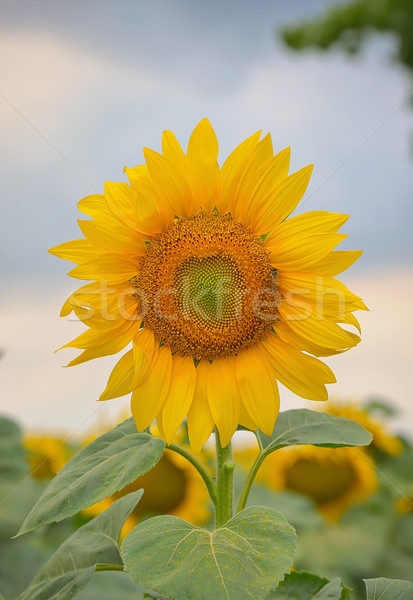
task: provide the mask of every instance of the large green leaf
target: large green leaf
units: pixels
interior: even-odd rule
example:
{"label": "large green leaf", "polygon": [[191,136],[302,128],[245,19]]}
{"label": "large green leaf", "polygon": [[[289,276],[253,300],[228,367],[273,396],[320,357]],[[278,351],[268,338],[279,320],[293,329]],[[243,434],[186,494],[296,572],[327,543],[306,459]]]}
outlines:
{"label": "large green leaf", "polygon": [[366,586],[367,596],[367,600],[412,600],[413,596],[413,582],[396,579],[378,578],[374,579],[364,580]]}
{"label": "large green leaf", "polygon": [[120,534],[123,524],[142,496],[143,490],[139,490],[120,499],[97,517],[80,528],[65,541],[41,569],[28,588],[20,595],[20,600],[71,600],[88,582],[94,574],[96,565],[101,564],[123,565],[118,548]]}
{"label": "large green leaf", "polygon": [[249,507],[239,513],[224,525],[213,532],[198,528],[180,519],[170,516],[155,517],[138,525],[125,539],[121,549],[125,567],[134,581],[145,587],[170,596],[176,600],[191,600],[195,598],[204,600],[226,600],[233,598],[239,600],[260,600],[266,598],[270,590],[275,588],[291,567],[295,551],[296,539],[294,530],[282,515],[273,509],[262,507]]}
{"label": "large green leaf", "polygon": [[368,445],[373,437],[360,424],[348,419],[313,410],[303,409],[284,411],[278,415],[272,435],[268,437],[258,430],[257,436],[266,454],[286,446],[311,444],[317,446],[332,447]]}
{"label": "large green leaf", "polygon": [[17,535],[21,535],[43,525],[67,518],[115,493],[154,467],[163,454],[165,442],[146,433],[138,433],[132,417],[101,436],[80,451],[53,479],[27,517]]}
{"label": "large green leaf", "polygon": [[312,573],[304,572],[293,572],[286,576],[284,581],[280,584],[279,588],[268,597],[268,600],[349,600],[351,592],[349,588],[344,587],[339,577],[330,581],[330,580],[318,576]]}

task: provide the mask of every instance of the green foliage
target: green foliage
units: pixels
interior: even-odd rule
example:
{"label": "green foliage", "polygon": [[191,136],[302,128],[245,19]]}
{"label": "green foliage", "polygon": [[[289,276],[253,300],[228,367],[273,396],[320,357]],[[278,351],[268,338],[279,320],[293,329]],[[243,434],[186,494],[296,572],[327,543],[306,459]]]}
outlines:
{"label": "green foliage", "polygon": [[27,539],[10,541],[10,537],[14,534],[21,524],[24,518],[40,496],[44,488],[44,484],[31,478],[29,474],[26,452],[22,444],[22,435],[20,429],[14,422],[4,418],[0,418],[0,571],[0,589],[4,596],[8,600],[16,598],[27,585],[55,547],[55,542],[59,543],[74,531],[73,524],[68,522],[64,528],[57,527],[58,531],[47,531],[47,535],[32,536]]}
{"label": "green foliage", "polygon": [[285,516],[289,523],[291,523],[295,529],[300,531],[304,529],[319,527],[324,526],[324,520],[320,513],[318,512],[312,499],[304,495],[288,491],[276,492],[267,488],[266,486],[260,484],[253,486],[248,498],[247,505],[251,506],[256,505],[266,506],[275,509]]}
{"label": "green foliage", "polygon": [[176,600],[188,600],[196,598],[212,598],[216,600],[227,600],[232,597],[241,600],[260,600],[266,598],[270,590],[275,588],[292,565],[296,543],[295,532],[282,515],[275,510],[262,507],[250,507],[240,512],[223,526],[212,532],[195,527],[178,518],[170,516],[156,517],[138,525],[126,538],[121,549],[125,567],[134,581],[145,587],[150,587],[158,592],[167,594]]}
{"label": "green foliage", "polygon": [[0,418],[0,479],[9,478],[7,479],[14,480],[28,474],[28,467],[26,459],[26,453],[22,445],[22,436],[21,431],[16,423],[6,418]]}
{"label": "green foliage", "polygon": [[411,0],[354,0],[348,3],[328,8],[323,16],[316,20],[299,25],[286,28],[282,33],[282,38],[292,49],[299,50],[313,47],[325,50],[336,44],[351,53],[358,52],[362,41],[374,31],[393,34],[398,44],[396,59],[408,69],[413,71],[413,9]]}
{"label": "green foliage", "polygon": [[272,593],[267,600],[350,600],[351,596],[351,590],[343,585],[338,577],[330,581],[326,578],[322,578],[314,574],[306,572],[293,572],[286,576],[284,582],[281,583],[277,591]]}
{"label": "green foliage", "polygon": [[25,520],[18,534],[20,535],[46,524],[67,518],[117,492],[154,467],[163,454],[165,442],[146,433],[137,433],[133,419],[129,419],[92,442],[71,459],[51,482]]}
{"label": "green foliage", "polygon": [[[118,541],[121,528],[140,496],[140,492],[128,495],[112,505],[108,510],[74,532],[75,518],[54,523],[122,489],[156,464],[163,452],[165,444],[147,433],[138,434],[131,419],[105,434],[80,451],[44,490],[44,484],[29,477],[19,428],[5,418],[0,424],[2,454],[0,460],[0,589],[6,600],[14,600],[25,586],[30,586],[19,596],[19,600],[70,600],[76,596],[80,600],[171,600],[233,600],[362,600],[361,576],[383,574],[389,577],[409,577],[413,556],[413,514],[399,514],[393,509],[401,491],[407,495],[411,481],[413,453],[408,443],[399,457],[380,457],[383,476],[380,492],[361,505],[348,510],[337,524],[327,525],[308,498],[289,492],[275,493],[259,485],[252,489],[248,507],[213,532],[199,528],[171,516],[156,517],[142,523],[130,533],[119,552]],[[367,445],[372,437],[357,423],[321,412],[295,410],[280,414],[272,436],[256,433],[261,449],[260,462],[271,452],[288,445],[310,444],[329,447]],[[366,581],[368,600],[407,600],[412,591],[410,582],[380,579]],[[308,573],[293,572],[276,588],[291,566],[295,550],[295,533],[288,520],[301,531],[295,568],[319,571],[325,578]],[[31,506],[36,503],[21,532],[51,524],[27,536],[7,541]],[[341,583],[341,578],[355,588],[354,595]],[[122,558],[127,572],[106,571],[123,569]]]}
{"label": "green foliage", "polygon": [[397,416],[398,412],[397,408],[389,401],[381,397],[369,397],[367,401],[363,405],[364,409],[373,416],[376,415],[383,417],[385,419],[390,419]]}
{"label": "green foliage", "polygon": [[76,596],[76,600],[142,600],[146,597],[140,587],[135,584],[126,573],[113,571],[102,571],[94,574],[85,588]]}
{"label": "green foliage", "polygon": [[[320,573],[331,578],[339,575],[344,578],[346,576],[354,580],[358,580],[367,573],[375,574],[378,570],[378,566],[390,532],[391,522],[391,515],[380,512],[376,514],[372,511],[362,510],[352,510],[348,517],[333,525],[304,530],[300,532],[296,561],[297,568],[304,569]],[[313,552],[316,547],[318,552]]]}
{"label": "green foliage", "polygon": [[258,430],[257,437],[265,455],[286,446],[311,444],[317,446],[336,448],[344,446],[357,446],[370,444],[373,436],[360,425],[348,419],[306,409],[297,409],[283,412],[279,414],[272,435],[268,437]]}
{"label": "green foliage", "polygon": [[382,578],[376,579],[364,580],[366,586],[367,596],[366,600],[411,600],[413,597],[413,583],[408,581]]}
{"label": "green foliage", "polygon": [[30,585],[20,597],[20,600],[71,600],[88,582],[92,578],[97,565],[103,564],[118,565],[121,569],[122,563],[118,548],[120,533],[125,520],[135,507],[144,492],[140,491],[128,495],[116,502],[92,521],[81,527],[67,539],[51,557],[39,572]]}

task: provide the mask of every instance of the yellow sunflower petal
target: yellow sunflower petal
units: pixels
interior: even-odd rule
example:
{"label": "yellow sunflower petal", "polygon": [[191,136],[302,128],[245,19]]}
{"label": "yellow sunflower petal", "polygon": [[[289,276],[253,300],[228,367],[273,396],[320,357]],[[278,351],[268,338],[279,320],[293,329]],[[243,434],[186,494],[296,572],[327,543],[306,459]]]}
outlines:
{"label": "yellow sunflower petal", "polygon": [[105,281],[111,284],[123,283],[135,276],[138,270],[138,258],[131,258],[124,255],[109,254],[105,254],[96,259],[94,259],[76,267],[68,273],[71,277],[86,280],[90,280]]}
{"label": "yellow sunflower petal", "polygon": [[310,235],[335,232],[349,219],[349,215],[338,213],[334,213],[326,211],[310,211],[290,218],[284,221],[275,229],[270,233],[266,239],[265,246],[274,238],[280,238],[285,239],[291,235],[296,236],[300,234],[305,236]]}
{"label": "yellow sunflower petal", "polygon": [[152,423],[161,410],[167,396],[171,382],[172,362],[172,356],[170,350],[162,346],[159,350],[148,375],[138,387],[133,390],[131,401],[131,406],[132,412],[138,431],[142,431]]}
{"label": "yellow sunflower petal", "polygon": [[74,311],[78,318],[90,327],[108,329],[115,327],[115,321],[119,321],[127,319],[132,320],[138,311],[139,307],[137,301],[130,296],[135,290],[128,284],[121,283],[114,286],[109,286],[104,282],[93,282],[83,286],[71,294],[65,303],[61,311],[61,316],[66,316]]}
{"label": "yellow sunflower petal", "polygon": [[230,441],[238,425],[240,409],[240,398],[236,383],[235,370],[235,357],[230,356],[226,358],[219,358],[212,363],[208,378],[207,386],[208,400],[212,416],[218,429],[222,446],[225,447]]}
{"label": "yellow sunflower petal", "polygon": [[132,383],[134,376],[135,370],[133,356],[133,351],[129,350],[117,363],[111,373],[106,387],[99,399],[101,401],[117,398],[132,392],[133,388]]}
{"label": "yellow sunflower petal", "polygon": [[281,320],[287,324],[293,331],[308,340],[326,348],[331,348],[335,350],[340,350],[352,348],[360,342],[359,336],[343,329],[333,321],[324,316],[319,317],[313,312],[307,313],[306,309],[302,309],[288,305],[284,303],[279,309]]}
{"label": "yellow sunflower petal", "polygon": [[313,341],[301,336],[291,329],[290,325],[280,322],[274,326],[275,331],[283,341],[297,348],[298,350],[306,352],[318,357],[326,357],[340,354],[346,351],[345,349],[337,350],[333,348],[327,348],[314,343]]}
{"label": "yellow sunflower petal", "polygon": [[100,218],[104,214],[108,214],[109,210],[107,204],[104,194],[94,194],[86,197],[79,201],[77,205],[79,210],[92,218]]}
{"label": "yellow sunflower petal", "polygon": [[162,139],[162,152],[163,156],[176,166],[182,173],[186,173],[186,159],[185,154],[176,137],[171,131],[167,130],[163,132]]}
{"label": "yellow sunflower petal", "polygon": [[146,165],[139,165],[133,168],[124,167],[124,172],[126,172],[132,189],[136,192],[135,214],[136,229],[140,232],[146,235],[154,235],[162,231],[168,224],[168,220],[160,215],[156,205],[154,188]]}
{"label": "yellow sunflower petal", "polygon": [[364,251],[356,250],[358,251],[334,251],[330,253],[318,262],[310,266],[308,270],[330,277],[334,277],[348,268],[358,260]]}
{"label": "yellow sunflower petal", "polygon": [[192,402],[196,384],[196,369],[192,357],[184,357],[174,356],[172,360],[172,371],[170,387],[162,409],[162,421],[165,437],[165,441],[169,444],[171,444],[179,427],[187,414]]}
{"label": "yellow sunflower petal", "polygon": [[271,335],[268,339],[262,342],[258,346],[258,350],[262,352],[264,357],[267,357],[272,368],[274,369],[276,377],[282,384],[296,394],[304,398],[311,400],[327,400],[328,394],[324,384],[329,383],[334,383],[336,379],[330,368],[319,360],[311,356],[304,354],[293,347],[283,342],[275,335]]}
{"label": "yellow sunflower petal", "polygon": [[[60,315],[62,317],[68,316],[76,308],[81,308],[85,306],[84,297],[89,297],[89,293],[92,289],[96,288],[96,282],[92,282],[85,285],[80,288],[71,294],[64,304],[61,310]],[[92,308],[90,304],[87,308]]]}
{"label": "yellow sunflower petal", "polygon": [[[99,248],[102,247],[112,251],[112,245],[107,245],[107,237],[113,244],[118,237],[125,246],[125,242],[136,243],[138,247],[138,253],[144,252],[143,240],[142,236],[138,233],[134,220],[133,215],[126,214],[125,209],[126,204],[132,204],[132,198],[137,193],[124,183],[114,183],[108,182],[104,189],[109,192],[109,200],[104,194],[95,194],[84,198],[78,202],[78,207],[80,211],[93,218],[95,221],[80,221],[83,223],[94,223],[95,226],[90,234],[94,238],[89,240],[93,244]],[[96,233],[95,229],[99,230],[101,237]],[[126,194],[130,195],[130,199],[125,199]],[[129,188],[130,192],[126,192],[126,188]],[[126,246],[125,251],[129,251]]]}
{"label": "yellow sunflower petal", "polygon": [[219,212],[224,214],[230,211],[229,206],[234,192],[238,186],[238,180],[244,171],[249,162],[251,153],[258,145],[261,131],[258,131],[240,144],[229,156],[225,161],[221,169],[220,174],[218,188],[216,198],[216,202]]}
{"label": "yellow sunflower petal", "polygon": [[133,387],[139,385],[148,374],[155,357],[158,344],[156,345],[152,329],[145,327],[138,331],[133,340],[133,354],[135,374],[133,380]]}
{"label": "yellow sunflower petal", "polygon": [[105,196],[109,208],[118,219],[133,230],[137,230],[135,216],[135,208],[137,200],[137,192],[126,183],[122,182],[106,182],[104,190],[105,192]]}
{"label": "yellow sunflower petal", "polygon": [[185,177],[173,163],[160,154],[150,149],[145,148],[144,153],[148,168],[149,173],[152,179],[157,205],[165,209],[163,212],[169,216],[171,222],[175,216],[184,217],[199,209],[194,202],[191,190]]}
{"label": "yellow sunflower petal", "polygon": [[252,419],[246,410],[244,405],[241,401],[240,406],[239,424],[248,429],[252,431],[257,431],[258,427],[257,423]]}
{"label": "yellow sunflower petal", "polygon": [[248,155],[242,172],[239,172],[235,185],[232,189],[231,197],[229,198],[228,209],[235,219],[245,222],[249,206],[251,195],[257,183],[257,172],[259,173],[273,157],[273,150],[271,137],[268,133],[259,143],[256,147],[251,150]]}
{"label": "yellow sunflower petal", "polygon": [[347,313],[344,319],[339,322],[341,323],[348,324],[354,326],[359,332],[361,335],[361,327],[359,322],[353,313]]}
{"label": "yellow sunflower petal", "polygon": [[297,270],[306,271],[313,264],[319,261],[323,258],[342,241],[349,236],[342,234],[332,233],[330,234],[318,234],[305,237],[301,235],[289,235],[282,237],[273,238],[271,242],[264,245],[271,251],[271,262],[275,268],[286,270]]}
{"label": "yellow sunflower petal", "polygon": [[208,361],[201,361],[196,369],[196,385],[193,400],[188,412],[187,420],[189,440],[192,448],[195,453],[199,453],[202,447],[210,436],[214,427],[214,423],[208,403],[207,388],[208,374],[211,367]]}
{"label": "yellow sunflower petal", "polygon": [[254,231],[267,233],[273,231],[285,219],[293,212],[302,198],[307,188],[312,173],[313,165],[309,165],[290,175],[282,182],[274,194],[264,205],[256,217],[254,225]]}
{"label": "yellow sunflower petal", "polygon": [[68,260],[77,264],[81,264],[99,256],[99,255],[103,253],[96,248],[86,239],[82,238],[64,243],[47,250],[51,254],[57,256],[65,260]]}
{"label": "yellow sunflower petal", "polygon": [[280,290],[284,299],[283,305],[306,309],[307,305],[311,309],[310,312],[317,313],[317,318],[327,314],[331,316],[355,310],[368,310],[361,298],[353,293],[341,282],[333,278],[321,275],[300,271],[295,271],[291,272],[280,270],[278,273],[278,282]]}
{"label": "yellow sunflower petal", "polygon": [[260,170],[257,171],[256,180],[251,190],[247,190],[248,196],[244,198],[245,205],[245,222],[253,228],[254,232],[259,233],[267,233],[264,231],[257,231],[255,225],[255,218],[264,205],[268,202],[268,199],[273,197],[281,183],[288,175],[290,160],[290,148],[288,147],[269,159]]}
{"label": "yellow sunflower petal", "polygon": [[142,255],[145,251],[145,245],[143,236],[136,231],[132,231],[129,227],[119,222],[116,224],[112,223],[115,219],[113,216],[113,220],[109,219],[102,220],[98,222],[89,220],[78,220],[79,227],[89,242],[97,248],[105,251],[128,254]]}
{"label": "yellow sunflower petal", "polygon": [[271,435],[279,409],[279,395],[277,386],[274,375],[268,367],[268,363],[262,355],[258,354],[255,350],[251,350],[242,352],[236,357],[236,376],[238,388],[240,393],[241,401],[250,417],[266,435]]}
{"label": "yellow sunflower petal", "polygon": [[70,367],[82,363],[92,359],[114,354],[122,350],[133,338],[136,332],[139,327],[139,323],[126,321],[111,330],[96,330],[90,329],[83,333],[72,341],[64,345],[59,349],[70,348],[76,348],[86,350],[66,366]]}
{"label": "yellow sunflower petal", "polygon": [[134,322],[128,322],[124,321],[119,325],[115,326],[111,330],[107,331],[96,330],[91,328],[79,335],[78,337],[64,345],[59,350],[67,348],[89,349],[102,342],[109,343],[114,346],[120,345],[119,336],[123,335],[128,336],[133,336],[127,341],[131,341],[136,329],[140,325]]}
{"label": "yellow sunflower petal", "polygon": [[153,197],[154,195],[154,189],[152,179],[151,179],[147,165],[138,165],[132,168],[124,166],[124,171],[127,175],[131,187],[144,194]]}
{"label": "yellow sunflower petal", "polygon": [[207,119],[203,119],[194,130],[189,140],[187,152],[187,175],[197,207],[201,207],[205,210],[210,211],[213,209],[214,198],[213,196],[217,182],[217,178],[219,173],[219,168],[217,160],[218,154],[218,143],[215,132]]}

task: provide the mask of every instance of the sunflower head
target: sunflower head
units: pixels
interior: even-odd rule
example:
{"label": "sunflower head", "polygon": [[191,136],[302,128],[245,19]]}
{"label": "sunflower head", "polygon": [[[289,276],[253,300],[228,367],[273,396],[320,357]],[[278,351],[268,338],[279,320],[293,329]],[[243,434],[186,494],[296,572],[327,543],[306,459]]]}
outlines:
{"label": "sunflower head", "polygon": [[73,456],[75,452],[74,448],[70,448],[63,438],[56,437],[48,435],[31,434],[24,435],[23,444],[28,453],[28,459],[32,477],[36,479],[46,479],[53,478]]}
{"label": "sunflower head", "polygon": [[273,489],[278,490],[288,490],[303,494],[312,498],[325,517],[330,520],[336,520],[351,506],[362,501],[377,491],[378,483],[375,467],[370,458],[361,449],[348,447],[334,449],[311,446],[298,446],[283,449],[267,458],[259,474],[259,479]]}
{"label": "sunflower head", "polygon": [[403,451],[403,445],[401,440],[396,436],[391,433],[386,423],[381,419],[373,415],[360,405],[355,402],[334,402],[330,401],[326,407],[327,412],[338,417],[344,417],[357,422],[365,429],[371,433],[373,437],[372,446],[391,456],[397,456]]}
{"label": "sunflower head", "polygon": [[219,167],[218,142],[210,123],[204,118],[192,133],[185,153],[170,130],[163,133],[161,154],[145,148],[145,164],[125,169],[129,183],[106,183],[104,193],[87,197],[79,203],[79,209],[91,219],[78,221],[84,237],[55,247],[51,252],[78,265],[68,274],[89,282],[69,297],[60,313],[65,316],[73,310],[88,329],[65,347],[80,348],[82,353],[68,364],[73,365],[118,352],[132,344],[113,370],[101,399],[105,400],[132,393],[132,412],[140,432],[156,418],[162,436],[170,444],[186,416],[192,448],[198,452],[216,424],[223,444],[227,445],[239,424],[271,434],[279,407],[278,382],[306,399],[327,400],[326,384],[336,381],[330,369],[316,357],[338,354],[358,344],[360,337],[345,327],[360,327],[352,312],[366,308],[361,299],[334,278],[360,256],[361,252],[333,250],[346,236],[336,232],[349,217],[317,210],[288,218],[298,205],[309,182],[312,165],[289,175],[289,148],[274,154],[270,135],[260,139],[260,131],[241,143]]}

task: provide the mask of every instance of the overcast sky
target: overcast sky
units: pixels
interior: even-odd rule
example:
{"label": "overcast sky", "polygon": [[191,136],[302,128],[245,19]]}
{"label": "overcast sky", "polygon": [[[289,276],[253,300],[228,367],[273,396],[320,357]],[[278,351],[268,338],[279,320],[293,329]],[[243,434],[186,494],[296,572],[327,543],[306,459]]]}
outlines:
{"label": "overcast sky", "polygon": [[[277,32],[284,23],[295,23],[320,12],[334,2],[264,0],[259,2],[171,0],[110,2],[106,0],[34,1],[0,2],[0,63],[1,85],[0,112],[1,227],[2,337],[2,409],[32,426],[60,425],[75,429],[96,409],[95,400],[104,385],[111,358],[64,371],[71,351],[53,356],[53,350],[79,333],[79,323],[58,321],[58,313],[66,295],[78,286],[65,275],[70,266],[45,252],[50,247],[78,236],[76,201],[89,194],[102,191],[105,180],[123,181],[123,167],[141,163],[143,145],[159,150],[162,130],[172,129],[184,146],[192,129],[206,115],[218,134],[221,162],[236,144],[259,128],[272,133],[275,148],[292,147],[292,170],[314,162],[314,174],[301,210],[324,209],[352,214],[343,231],[350,236],[341,247],[366,250],[361,260],[343,279],[364,296],[372,312],[364,317],[364,340],[359,348],[329,362],[340,377],[334,394],[364,397],[370,394],[391,396],[411,419],[413,410],[410,398],[412,257],[413,111],[404,103],[409,91],[406,73],[389,59],[393,46],[392,38],[372,39],[358,58],[350,58],[335,51],[324,54],[314,51],[304,54],[291,53],[277,38]],[[284,394],[285,406],[292,400]]]}

